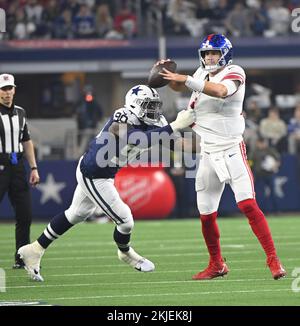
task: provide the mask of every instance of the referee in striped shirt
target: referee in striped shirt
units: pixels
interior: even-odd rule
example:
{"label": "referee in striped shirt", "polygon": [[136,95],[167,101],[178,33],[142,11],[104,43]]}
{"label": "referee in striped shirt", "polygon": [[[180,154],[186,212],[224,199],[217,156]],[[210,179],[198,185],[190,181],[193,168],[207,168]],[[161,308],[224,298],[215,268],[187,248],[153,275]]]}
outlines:
{"label": "referee in striped shirt", "polygon": [[[39,183],[39,176],[36,163],[33,144],[31,140],[26,121],[26,118],[24,109],[14,104],[15,87],[14,76],[9,74],[1,74],[0,77],[0,203],[7,191],[11,203],[14,209],[16,218],[15,236],[16,244],[16,251],[23,245],[30,243],[30,228],[32,216],[31,205],[30,190],[23,161],[23,155],[24,153],[31,169],[29,183],[33,186]],[[14,268],[21,268],[25,266],[22,261],[15,252],[15,261]]]}

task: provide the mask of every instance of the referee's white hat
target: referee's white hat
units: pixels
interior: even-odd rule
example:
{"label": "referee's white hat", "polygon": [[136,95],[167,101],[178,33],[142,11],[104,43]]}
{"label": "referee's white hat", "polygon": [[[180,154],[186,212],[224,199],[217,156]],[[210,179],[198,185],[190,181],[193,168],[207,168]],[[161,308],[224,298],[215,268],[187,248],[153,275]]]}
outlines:
{"label": "referee's white hat", "polygon": [[14,76],[10,74],[1,74],[0,77],[0,88],[7,86],[12,86],[16,87],[14,79]]}

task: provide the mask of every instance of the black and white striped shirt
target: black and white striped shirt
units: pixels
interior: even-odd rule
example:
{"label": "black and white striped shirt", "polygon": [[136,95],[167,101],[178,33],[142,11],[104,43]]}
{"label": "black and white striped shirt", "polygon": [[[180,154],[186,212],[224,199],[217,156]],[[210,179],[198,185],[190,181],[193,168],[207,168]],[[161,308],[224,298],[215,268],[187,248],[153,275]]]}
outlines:
{"label": "black and white striped shirt", "polygon": [[23,149],[22,142],[30,140],[30,136],[27,125],[26,120],[26,115],[25,110],[21,107],[13,104],[11,108],[9,108],[1,104],[0,105],[0,154],[9,154],[13,152],[18,153],[22,153]]}

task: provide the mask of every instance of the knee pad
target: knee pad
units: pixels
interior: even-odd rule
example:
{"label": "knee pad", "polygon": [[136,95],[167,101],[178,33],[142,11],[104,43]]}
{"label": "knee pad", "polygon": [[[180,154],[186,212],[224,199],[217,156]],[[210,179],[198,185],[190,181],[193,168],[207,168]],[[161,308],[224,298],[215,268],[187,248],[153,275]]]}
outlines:
{"label": "knee pad", "polygon": [[85,220],[85,217],[81,216],[77,214],[76,213],[70,206],[65,212],[65,215],[67,219],[69,222],[70,223],[74,225],[79,223]]}
{"label": "knee pad", "polygon": [[212,214],[217,211],[219,203],[213,199],[210,199],[206,194],[201,192],[197,192],[197,206],[201,216],[208,215]]}
{"label": "knee pad", "polygon": [[117,225],[117,227],[118,231],[124,234],[130,234],[132,232],[134,225],[134,221],[132,215],[131,218],[127,218],[127,221],[123,223]]}

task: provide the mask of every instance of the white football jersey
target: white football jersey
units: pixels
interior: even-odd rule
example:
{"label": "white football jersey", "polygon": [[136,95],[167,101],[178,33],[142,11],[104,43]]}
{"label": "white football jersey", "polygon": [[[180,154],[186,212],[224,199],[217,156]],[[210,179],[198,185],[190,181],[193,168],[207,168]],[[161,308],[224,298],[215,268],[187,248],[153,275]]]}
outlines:
{"label": "white football jersey", "polygon": [[[213,77],[209,76],[209,81],[216,83],[222,83],[222,81],[231,80],[240,82],[238,88],[233,94],[223,98],[212,97],[205,94],[194,91],[192,94],[189,106],[193,103],[196,114],[196,121],[193,130],[201,136],[201,143],[203,147],[203,150],[209,153],[227,149],[241,142],[243,133],[245,128],[245,121],[242,113],[245,90],[245,72],[240,66],[234,65],[228,65]],[[208,78],[208,73],[200,67],[193,75],[194,79],[204,80]]]}

